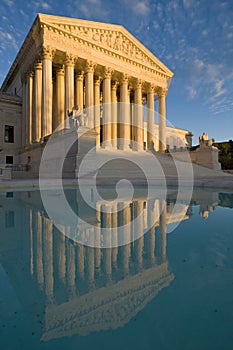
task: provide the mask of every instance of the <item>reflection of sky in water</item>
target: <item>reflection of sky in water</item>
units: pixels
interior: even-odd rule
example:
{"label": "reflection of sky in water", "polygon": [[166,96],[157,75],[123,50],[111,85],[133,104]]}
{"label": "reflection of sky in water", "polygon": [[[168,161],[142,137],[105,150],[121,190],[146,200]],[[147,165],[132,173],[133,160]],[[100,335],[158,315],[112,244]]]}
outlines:
{"label": "reflection of sky in water", "polygon": [[[186,203],[184,194],[174,215],[173,210],[176,198],[176,190],[170,190],[165,204],[164,198],[152,198],[148,201],[143,191],[139,189],[132,201],[121,203],[123,209],[117,213],[100,213],[98,201],[97,211],[80,206],[79,196],[75,190],[69,189],[66,194],[72,207],[88,222],[95,226],[98,233],[101,226],[114,228],[113,233],[116,240],[119,226],[126,222],[133,222],[124,233],[131,236],[131,243],[123,246],[106,249],[86,247],[70,239],[70,228],[67,224],[61,233],[53,225],[43,208],[38,191],[0,193],[0,331],[1,349],[89,349],[94,348],[99,349],[155,349],[231,349],[233,345],[231,327],[233,319],[233,281],[232,277],[233,223],[232,209],[233,205],[233,195],[215,192],[194,192],[190,206]],[[135,241],[133,236],[135,224],[146,233]],[[170,234],[169,227],[179,221],[183,222]],[[86,234],[90,234],[83,225],[80,229]],[[140,215],[140,220],[132,221]]]}

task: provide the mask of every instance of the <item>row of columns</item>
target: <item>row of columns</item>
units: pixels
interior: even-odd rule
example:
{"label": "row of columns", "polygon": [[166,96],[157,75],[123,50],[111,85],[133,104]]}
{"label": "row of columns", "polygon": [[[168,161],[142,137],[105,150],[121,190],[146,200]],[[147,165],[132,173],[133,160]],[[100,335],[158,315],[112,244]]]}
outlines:
{"label": "row of columns", "polygon": [[[44,47],[41,56],[41,61],[36,62],[33,68],[33,71],[28,73],[23,81],[23,133],[22,137],[23,145],[27,145],[33,142],[38,142],[45,137],[51,134],[65,119],[68,112],[77,104],[82,111],[85,106],[87,112],[88,126],[100,133],[100,77],[95,75],[95,63],[86,61],[85,71],[75,74],[74,66],[77,58],[70,54],[66,54],[64,66],[57,67],[55,81],[52,74],[53,64],[54,50],[49,47]],[[112,81],[112,69],[104,67],[103,71],[102,96],[103,96],[102,135],[103,147],[117,147],[123,150],[129,149],[131,137],[135,143],[135,150],[143,149],[144,143],[144,115],[142,85],[141,79],[134,79],[134,109],[131,116],[130,105],[129,77],[122,72],[120,82]],[[164,151],[166,147],[166,90],[161,88],[155,88],[152,84],[148,84],[147,97],[147,149],[153,148],[154,130],[154,102],[155,94],[158,94],[159,134],[159,150]],[[117,110],[117,88],[118,82],[120,85],[120,111]],[[101,143],[98,135],[97,140],[97,144]],[[117,138],[121,140],[117,145]]]}
{"label": "row of columns", "polygon": [[[48,298],[53,298],[55,279],[58,278],[60,283],[70,287],[71,290],[75,290],[76,281],[80,278],[83,279],[86,275],[89,283],[93,284],[95,279],[95,271],[102,273],[111,279],[113,271],[113,266],[118,268],[122,271],[123,275],[130,273],[130,260],[133,256],[134,264],[134,268],[143,269],[146,257],[146,265],[152,266],[158,258],[160,262],[166,261],[166,203],[163,199],[158,201],[151,200],[147,202],[147,207],[145,211],[143,199],[132,203],[120,202],[112,205],[104,204],[98,202],[96,206],[96,215],[100,223],[93,229],[87,228],[84,234],[89,237],[99,237],[99,242],[101,239],[101,226],[113,230],[111,235],[105,238],[113,242],[108,242],[116,245],[119,235],[123,234],[126,241],[131,239],[132,243],[120,247],[104,248],[106,249],[86,247],[80,244],[75,244],[68,239],[69,233],[69,227],[64,227],[64,234],[62,234],[54,228],[50,219],[43,216],[41,212],[30,209],[30,271],[37,281],[40,289],[44,290]],[[147,226],[151,226],[146,240],[144,235],[135,240],[132,236],[135,231],[135,225],[143,233]],[[156,239],[155,226],[160,226],[160,243],[159,256],[156,255],[156,247],[158,243]],[[158,210],[162,211],[160,217],[155,224],[155,219],[158,215]],[[146,212],[146,218],[140,215],[142,212]],[[137,219],[133,224],[133,218]]]}

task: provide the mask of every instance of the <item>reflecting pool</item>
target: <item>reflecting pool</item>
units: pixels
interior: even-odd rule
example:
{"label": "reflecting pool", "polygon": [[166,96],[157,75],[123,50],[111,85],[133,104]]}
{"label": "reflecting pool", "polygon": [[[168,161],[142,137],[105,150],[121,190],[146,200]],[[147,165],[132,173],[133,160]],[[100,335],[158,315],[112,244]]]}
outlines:
{"label": "reflecting pool", "polygon": [[[120,197],[110,188],[99,189],[105,199],[101,202],[94,199],[91,188],[87,188],[93,206],[86,206],[78,189],[66,189],[65,195],[73,211],[79,218],[75,228],[67,222],[66,213],[60,213],[60,221],[55,224],[44,208],[39,191],[0,191],[0,350],[29,349],[112,349],[175,349],[180,350],[233,349],[233,192],[199,190],[194,192],[191,201],[187,201],[185,191],[178,198],[176,189],[169,189],[165,197],[160,190],[155,188],[153,198],[149,198],[145,190],[139,187],[132,198]],[[47,192],[58,202],[59,198],[55,189]],[[86,240],[94,244],[81,244]],[[112,248],[104,248],[106,244]]]}

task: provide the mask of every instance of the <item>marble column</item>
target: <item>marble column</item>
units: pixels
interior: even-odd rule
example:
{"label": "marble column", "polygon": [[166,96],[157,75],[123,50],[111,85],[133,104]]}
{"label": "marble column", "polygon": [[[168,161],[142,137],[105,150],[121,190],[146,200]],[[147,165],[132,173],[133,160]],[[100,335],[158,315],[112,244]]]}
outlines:
{"label": "marble column", "polygon": [[76,273],[75,254],[75,250],[74,245],[69,242],[68,246],[67,263],[68,268],[67,273],[67,278],[68,286],[70,290],[71,295],[73,295],[75,291],[75,279]]}
{"label": "marble column", "polygon": [[21,80],[22,82],[23,97],[22,100],[22,126],[21,139],[22,145],[24,148],[26,141],[26,131],[25,133],[26,127],[26,120],[27,102],[27,97],[26,99],[27,93],[27,79],[25,74],[22,74]]}
{"label": "marble column", "polygon": [[83,92],[84,88],[83,87],[83,82],[84,78],[83,71],[79,71],[75,76],[75,105],[78,106],[79,106],[79,110],[82,111],[83,109],[83,98],[84,100]]}
{"label": "marble column", "polygon": [[[60,281],[64,284],[65,284],[66,280],[66,237],[64,234],[60,233],[59,236],[59,243],[57,246],[58,264],[58,273]],[[65,231],[65,228],[64,229]]]}
{"label": "marble column", "polygon": [[159,150],[160,152],[164,152],[166,149],[166,99],[167,89],[161,88],[159,88],[157,94],[158,92],[158,113],[159,133]]}
{"label": "marble column", "polygon": [[53,75],[52,81],[53,83],[53,96],[52,113],[52,131],[53,133],[56,128],[57,122],[57,81],[56,76]]}
{"label": "marble column", "polygon": [[29,216],[29,223],[30,241],[30,273],[32,277],[35,273],[34,258],[34,252],[33,245],[34,247],[33,241],[35,229],[34,217],[34,213],[35,214],[31,208],[30,207]]}
{"label": "marble column", "polygon": [[134,215],[137,227],[138,233],[139,233],[143,236],[141,236],[137,239],[135,243],[135,247],[136,263],[139,269],[141,269],[143,265],[143,255],[144,241],[144,237],[143,233],[144,229],[143,216],[143,202],[142,200],[138,200],[135,204],[134,211]]}
{"label": "marble column", "polygon": [[65,107],[66,119],[68,111],[71,111],[74,106],[74,68],[76,57],[71,54],[66,54],[65,67]]}
{"label": "marble column", "polygon": [[95,256],[94,254],[95,252],[93,247],[94,243],[94,228],[90,228],[92,229],[87,229],[86,234],[92,246],[90,247],[91,246],[86,247],[87,255],[87,268],[88,280],[91,288],[93,285],[95,277]]}
{"label": "marble column", "polygon": [[143,150],[144,142],[144,127],[143,123],[144,123],[143,119],[143,115],[142,94],[142,81],[138,79],[135,85],[134,94],[134,118],[135,142],[136,140],[135,146],[135,150],[139,151]]}
{"label": "marble column", "polygon": [[154,88],[151,83],[150,85],[147,92],[147,149],[152,150],[154,149]]}
{"label": "marble column", "polygon": [[78,250],[77,259],[77,263],[78,277],[82,279],[84,278],[85,266],[85,248],[82,244],[78,244]]}
{"label": "marble column", "polygon": [[42,128],[42,138],[51,134],[52,132],[52,103],[53,101],[52,96],[53,92],[52,77],[52,62],[54,51],[51,47],[45,46],[47,47],[43,47],[42,56],[42,120],[41,124]]}
{"label": "marble column", "polygon": [[118,247],[118,211],[117,202],[112,205],[112,260],[113,264],[117,265]]}
{"label": "marble column", "polygon": [[33,112],[32,129],[33,127],[32,134],[32,141],[35,142],[39,142],[41,138],[41,118],[42,98],[42,61],[37,61],[34,67],[34,81],[33,85],[34,87],[33,92],[34,90],[33,103]]}
{"label": "marble column", "polygon": [[95,264],[96,268],[100,273],[101,261],[101,223],[101,204],[100,202],[96,202],[96,219],[98,222],[95,227]]}
{"label": "marble column", "polygon": [[111,212],[111,205],[105,204],[103,205],[102,205],[103,225],[106,229],[105,240],[105,245],[109,248],[105,248],[103,252],[104,252],[104,257],[105,271],[108,277],[111,275],[112,271],[111,251],[111,245],[112,231]]}
{"label": "marble column", "polygon": [[36,251],[37,249],[36,256],[36,265],[37,277],[37,281],[41,290],[43,290],[44,282],[44,277],[43,258],[43,243],[42,239],[43,235],[42,228],[42,217],[40,212],[38,211],[36,215],[36,241],[37,239],[36,246]]}
{"label": "marble column", "polygon": [[60,126],[62,130],[64,128],[65,112],[65,104],[64,97],[65,93],[64,80],[64,67],[62,66],[58,68],[57,67],[56,74],[57,81],[56,84],[56,93],[57,113],[57,117],[53,126],[53,129],[55,129],[59,126]]}
{"label": "marble column", "polygon": [[130,238],[130,234],[131,234],[130,230],[131,226],[130,222],[131,218],[130,203],[128,202],[121,202],[119,203],[118,204],[118,209],[119,215],[118,213],[119,225],[119,230],[118,230],[120,237],[120,242],[125,244],[121,247],[122,253],[122,263],[124,271],[124,274],[127,275],[129,271],[129,263],[131,251]]}
{"label": "marble column", "polygon": [[111,78],[112,70],[108,68],[104,68],[103,85],[103,117],[102,122],[103,138],[103,142],[102,146],[105,148],[110,147],[112,146],[111,135],[112,134],[111,130],[112,126],[111,121]]}
{"label": "marble column", "polygon": [[125,74],[123,74],[121,79],[120,90],[120,133],[119,148],[122,150],[129,150],[130,148],[130,108],[128,92],[128,76]]}
{"label": "marble column", "polygon": [[46,296],[51,300],[53,297],[54,286],[53,269],[53,235],[52,224],[51,220],[45,217],[43,218],[44,236],[44,249],[45,267],[45,288]]}
{"label": "marble column", "polygon": [[117,148],[117,82],[115,81],[113,81],[111,87],[111,113],[112,131],[112,146],[115,148]]}
{"label": "marble column", "polygon": [[100,79],[99,77],[95,77],[94,82],[94,123],[95,131],[98,133],[96,137],[96,146],[99,146],[100,144]]}
{"label": "marble column", "polygon": [[147,253],[151,264],[152,263],[155,261],[155,223],[156,219],[155,204],[155,200],[153,199],[149,199],[148,202],[148,237],[147,242],[148,244],[147,249]]}
{"label": "marble column", "polygon": [[33,108],[32,104],[33,98],[33,74],[32,72],[28,72],[27,74],[26,83],[26,111],[25,128],[25,133],[26,145],[29,145],[32,141],[32,116]]}
{"label": "marble column", "polygon": [[93,62],[89,61],[86,62],[85,81],[85,108],[87,115],[87,123],[88,127],[93,128],[94,126],[94,115],[93,111],[94,99],[94,81],[93,83],[94,75],[94,68],[95,66]]}
{"label": "marble column", "polygon": [[166,257],[166,229],[167,213],[166,204],[166,200],[161,199],[160,202],[160,241],[161,253],[160,251],[162,261],[165,261]]}
{"label": "marble column", "polygon": [[95,229],[95,266],[98,271],[99,272],[100,272],[101,262],[101,231],[101,227],[100,223],[97,223]]}

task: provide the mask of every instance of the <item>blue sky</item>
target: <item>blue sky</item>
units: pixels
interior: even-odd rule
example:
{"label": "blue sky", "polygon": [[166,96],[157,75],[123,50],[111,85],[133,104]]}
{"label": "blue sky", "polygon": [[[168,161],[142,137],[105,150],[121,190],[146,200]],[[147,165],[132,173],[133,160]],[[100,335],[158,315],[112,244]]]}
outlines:
{"label": "blue sky", "polygon": [[217,141],[233,139],[233,0],[227,0],[138,0],[91,0],[45,1],[1,0],[0,7],[0,86],[3,81],[18,51],[38,12],[119,24],[123,25],[174,72],[167,99],[167,118],[172,125],[192,131],[194,135],[194,144],[196,144],[199,136],[205,131]]}

